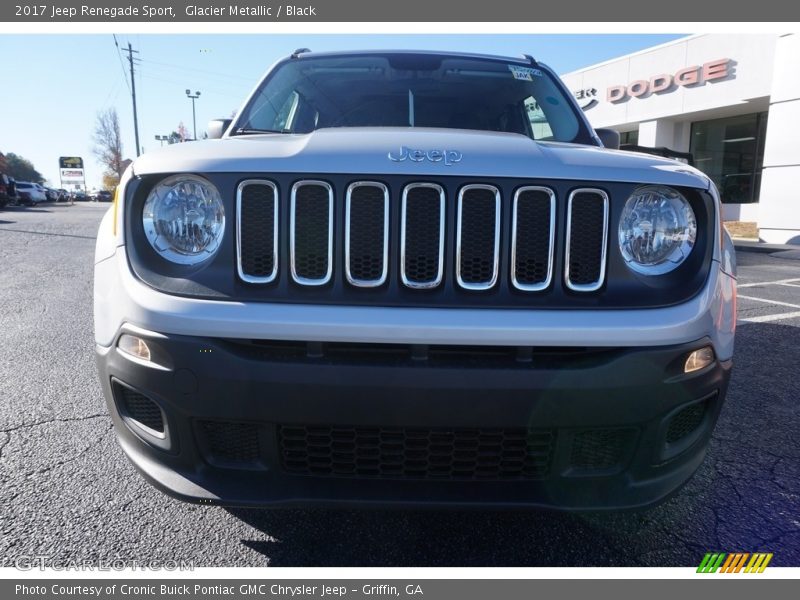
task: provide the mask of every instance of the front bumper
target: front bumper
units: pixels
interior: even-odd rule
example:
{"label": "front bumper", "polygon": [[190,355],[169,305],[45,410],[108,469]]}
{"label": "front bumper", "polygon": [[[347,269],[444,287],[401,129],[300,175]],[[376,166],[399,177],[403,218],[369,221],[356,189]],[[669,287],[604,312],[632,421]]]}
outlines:
{"label": "front bumper", "polygon": [[[699,466],[725,396],[731,363],[718,360],[699,372],[682,374],[686,354],[710,342],[706,338],[683,344],[644,348],[615,348],[572,353],[554,349],[526,360],[477,357],[467,363],[384,356],[365,347],[367,358],[324,353],[312,357],[222,339],[158,334],[131,329],[150,344],[163,369],[129,359],[113,345],[96,349],[102,384],[122,448],[140,471],[160,489],[183,500],[213,504],[253,506],[294,505],[319,502],[336,504],[533,506],[581,510],[635,508],[659,502],[681,486]],[[162,410],[164,433],[157,437],[126,414],[124,388],[143,394]],[[537,436],[537,467],[531,471],[517,470],[515,448],[521,430]],[[467,463],[482,453],[501,453],[486,459],[495,469],[466,476],[455,467],[465,451]],[[305,471],[292,462],[286,432],[322,442],[303,449]],[[409,439],[425,438],[425,451],[437,454],[421,472],[407,466],[421,457]],[[368,466],[365,471],[341,469],[344,460]],[[694,412],[695,419],[686,426],[686,415]],[[357,444],[363,436],[376,443]],[[490,440],[477,448],[474,439]]]}

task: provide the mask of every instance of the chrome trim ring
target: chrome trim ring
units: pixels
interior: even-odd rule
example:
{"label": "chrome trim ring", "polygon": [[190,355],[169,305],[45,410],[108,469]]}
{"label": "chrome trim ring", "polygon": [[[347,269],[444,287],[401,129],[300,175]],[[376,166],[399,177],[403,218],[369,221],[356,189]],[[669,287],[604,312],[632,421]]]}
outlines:
{"label": "chrome trim ring", "polygon": [[[570,290],[578,292],[591,292],[596,291],[602,287],[605,279],[607,252],[608,224],[609,208],[609,198],[606,192],[600,189],[594,188],[578,188],[571,192],[568,199],[564,274],[565,284]],[[585,193],[593,194],[600,197],[603,202],[603,226],[600,263],[600,270],[599,277],[595,282],[588,284],[573,284],[570,279],[569,267],[572,221],[572,206],[575,195]]]}
{"label": "chrome trim ring", "polygon": [[[279,199],[277,186],[274,182],[267,180],[253,179],[249,179],[241,182],[237,187],[236,199],[237,267],[238,275],[244,282],[260,284],[269,283],[276,279],[278,271],[278,246],[279,224]],[[242,223],[241,209],[242,195],[244,188],[250,185],[263,185],[271,188],[273,192],[273,249],[274,263],[272,273],[264,277],[257,277],[244,273],[242,266],[242,233],[241,229]]]}
{"label": "chrome trim ring", "polygon": [[[456,243],[456,279],[459,286],[468,290],[485,290],[490,289],[497,283],[499,270],[500,219],[501,206],[499,189],[495,186],[482,184],[470,184],[462,187],[458,193],[457,208]],[[464,281],[461,274],[462,211],[463,207],[463,199],[465,192],[476,189],[493,192],[495,199],[495,221],[494,232],[493,265],[492,276],[488,281],[480,283],[472,283]]]}
{"label": "chrome trim ring", "polygon": [[[419,182],[408,184],[404,187],[402,195],[401,220],[400,245],[401,261],[401,281],[407,287],[415,289],[429,289],[434,288],[440,285],[443,279],[444,267],[444,244],[445,222],[445,195],[444,190],[440,185],[432,183]],[[429,188],[437,191],[440,199],[440,219],[439,238],[438,271],[435,279],[427,282],[417,282],[409,280],[406,275],[406,254],[405,250],[406,242],[406,227],[407,203],[408,191],[417,188]]]}
{"label": "chrome trim ring", "polygon": [[[512,226],[511,265],[511,279],[513,287],[521,291],[532,292],[546,290],[552,282],[553,272],[556,211],[556,198],[555,193],[552,189],[541,186],[522,186],[515,191],[513,203]],[[517,278],[516,269],[517,231],[518,206],[520,195],[527,191],[540,191],[548,194],[550,201],[549,239],[548,254],[548,262],[546,279],[542,283],[528,284],[520,283]]]}
{"label": "chrome trim ring", "polygon": [[[302,180],[293,184],[291,191],[290,202],[290,267],[292,278],[296,283],[306,286],[319,286],[327,284],[331,280],[333,269],[333,231],[334,225],[333,202],[333,190],[331,185],[325,181],[317,180]],[[314,185],[324,187],[328,193],[328,246],[327,257],[328,261],[326,273],[324,277],[316,279],[306,278],[297,274],[295,256],[296,197],[298,188],[308,185]]]}
{"label": "chrome trim ring", "polygon": [[[388,276],[389,226],[389,192],[387,186],[382,183],[373,181],[359,181],[350,184],[347,189],[346,196],[345,233],[345,275],[348,282],[353,286],[366,288],[377,287],[386,282]],[[373,280],[366,280],[354,278],[351,273],[350,266],[350,237],[351,215],[351,199],[353,190],[359,187],[374,187],[382,190],[384,201],[384,221],[383,250],[382,254],[383,266],[380,278]]]}

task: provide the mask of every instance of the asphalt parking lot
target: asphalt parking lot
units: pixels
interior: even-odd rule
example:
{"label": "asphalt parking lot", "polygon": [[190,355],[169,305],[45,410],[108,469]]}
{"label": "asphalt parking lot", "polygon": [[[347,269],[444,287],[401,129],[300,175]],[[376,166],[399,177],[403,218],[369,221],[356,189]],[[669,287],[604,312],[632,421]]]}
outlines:
{"label": "asphalt parking lot", "polygon": [[669,502],[646,512],[593,515],[509,511],[295,510],[263,511],[194,506],[175,501],[154,490],[134,471],[116,444],[97,379],[94,362],[91,306],[94,236],[106,205],[79,203],[74,206],[54,205],[0,211],[0,532],[0,561],[12,566],[19,557],[46,556],[54,560],[193,561],[196,566],[608,566],[681,566],[698,564],[706,551],[774,552],[774,566],[800,566],[800,383],[800,261],[786,255],[739,252],[740,318],[732,384],[706,460],[690,483]]}

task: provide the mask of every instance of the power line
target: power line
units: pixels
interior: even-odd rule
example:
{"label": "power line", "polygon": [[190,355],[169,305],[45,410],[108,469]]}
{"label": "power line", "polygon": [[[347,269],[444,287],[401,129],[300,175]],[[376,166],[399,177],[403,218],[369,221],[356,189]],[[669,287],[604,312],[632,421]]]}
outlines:
{"label": "power line", "polygon": [[[139,70],[138,75],[140,79],[145,79],[173,84],[176,88],[185,87],[176,82],[175,79],[167,79],[153,75],[143,74]],[[206,88],[204,85],[204,93],[210,93],[227,97],[241,99],[244,94],[232,92],[230,90],[226,91],[222,91],[215,88]]]}
{"label": "power line", "polygon": [[122,70],[123,78],[130,94],[131,91],[130,84],[128,83],[124,65],[122,57],[121,50],[119,45],[115,34],[112,34],[117,51],[118,59],[119,57],[120,65]]}
{"label": "power line", "polygon": [[238,79],[243,81],[252,82],[254,78],[237,75],[232,75],[232,74],[195,68],[169,63],[151,60],[144,60],[143,58],[142,62],[154,65],[158,65],[175,69],[190,71],[225,78]]}

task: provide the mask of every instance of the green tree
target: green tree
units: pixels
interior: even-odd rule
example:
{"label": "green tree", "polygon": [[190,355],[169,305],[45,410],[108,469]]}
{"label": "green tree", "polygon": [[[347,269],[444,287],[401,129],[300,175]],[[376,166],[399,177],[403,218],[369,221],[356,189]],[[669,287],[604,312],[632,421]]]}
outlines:
{"label": "green tree", "polygon": [[41,173],[38,172],[30,161],[13,153],[9,153],[5,155],[6,165],[6,174],[17,180],[24,181],[29,181],[37,183],[41,183],[45,180]]}

